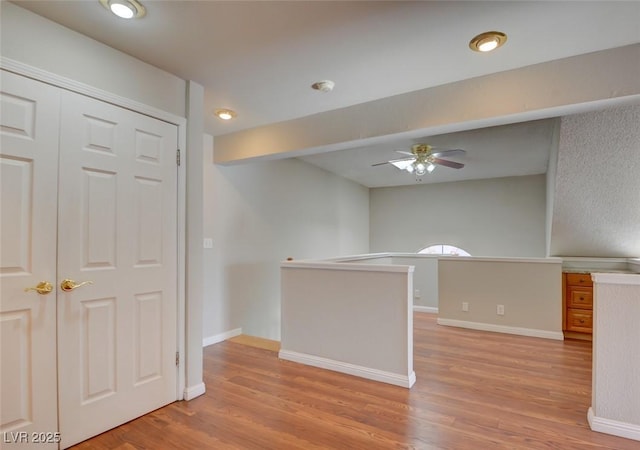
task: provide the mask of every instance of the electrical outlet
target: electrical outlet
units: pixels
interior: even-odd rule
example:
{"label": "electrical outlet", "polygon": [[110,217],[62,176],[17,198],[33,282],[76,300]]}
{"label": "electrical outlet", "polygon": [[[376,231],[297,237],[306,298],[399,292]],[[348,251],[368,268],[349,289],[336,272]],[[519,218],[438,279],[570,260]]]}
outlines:
{"label": "electrical outlet", "polygon": [[469,311],[469,303],[467,302],[463,302],[462,305],[462,311],[467,312]]}
{"label": "electrical outlet", "polygon": [[421,297],[421,293],[419,289],[415,289],[414,293],[414,297],[416,298],[420,298]]}
{"label": "electrical outlet", "polygon": [[209,249],[213,248],[213,239],[211,238],[204,238],[203,244],[203,248],[208,249]]}
{"label": "electrical outlet", "polygon": [[503,315],[505,314],[505,310],[504,305],[497,305],[497,315]]}

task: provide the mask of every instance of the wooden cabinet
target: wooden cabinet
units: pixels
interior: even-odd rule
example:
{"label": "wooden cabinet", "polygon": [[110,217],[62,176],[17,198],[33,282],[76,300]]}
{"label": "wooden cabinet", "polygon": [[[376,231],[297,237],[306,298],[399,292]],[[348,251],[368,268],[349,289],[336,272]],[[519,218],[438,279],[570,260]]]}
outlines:
{"label": "wooden cabinet", "polygon": [[564,307],[563,322],[563,329],[565,332],[565,337],[583,339],[591,339],[593,324],[593,285],[590,273],[563,273],[563,303]]}

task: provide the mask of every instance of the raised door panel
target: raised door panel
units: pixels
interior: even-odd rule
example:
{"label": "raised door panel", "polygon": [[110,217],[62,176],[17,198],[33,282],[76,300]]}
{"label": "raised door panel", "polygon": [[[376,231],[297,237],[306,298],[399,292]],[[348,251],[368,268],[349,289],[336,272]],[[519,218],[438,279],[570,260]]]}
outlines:
{"label": "raised door panel", "polygon": [[0,273],[5,276],[25,275],[32,272],[32,236],[30,231],[33,220],[33,182],[33,159],[27,158],[21,158],[4,154],[0,156],[0,179],[2,184],[1,223],[1,230],[6,239],[3,240],[0,255]]}
{"label": "raised door panel", "polygon": [[0,92],[0,337],[1,341],[0,386],[0,430],[5,444],[17,449],[31,444],[32,432],[50,432],[53,441],[40,447],[56,448],[57,417],[56,326],[56,290],[46,294],[24,290],[46,280],[55,286],[56,276],[57,191],[58,143],[60,91],[53,87],[3,71]]}
{"label": "raised door panel", "polygon": [[115,395],[117,374],[116,361],[116,336],[117,332],[116,313],[116,298],[103,298],[83,301],[81,307],[80,330],[81,328],[79,366],[82,370],[81,382],[82,386],[81,403],[88,404]]}
{"label": "raised door panel", "polygon": [[66,200],[59,207],[59,277],[91,283],[61,294],[58,312],[60,326],[59,340],[60,394],[60,429],[68,446],[167,404],[177,398],[177,370],[175,365],[177,297],[177,168],[174,157],[177,146],[177,127],[133,112],[66,92],[62,99],[60,174],[60,196]]}

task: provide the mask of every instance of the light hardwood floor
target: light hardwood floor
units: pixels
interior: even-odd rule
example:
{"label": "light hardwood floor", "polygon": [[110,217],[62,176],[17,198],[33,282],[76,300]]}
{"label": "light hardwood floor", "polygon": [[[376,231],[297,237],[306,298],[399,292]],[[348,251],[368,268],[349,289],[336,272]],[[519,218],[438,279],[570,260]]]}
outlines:
{"label": "light hardwood floor", "polygon": [[591,343],[583,341],[556,341],[437,326],[433,314],[415,313],[414,366],[418,380],[411,390],[279,360],[274,351],[229,341],[204,348],[206,394],[189,402],[177,402],[78,445],[77,449],[341,449],[543,449],[594,449],[639,450],[639,442],[593,432],[589,429],[586,418],[591,392]]}

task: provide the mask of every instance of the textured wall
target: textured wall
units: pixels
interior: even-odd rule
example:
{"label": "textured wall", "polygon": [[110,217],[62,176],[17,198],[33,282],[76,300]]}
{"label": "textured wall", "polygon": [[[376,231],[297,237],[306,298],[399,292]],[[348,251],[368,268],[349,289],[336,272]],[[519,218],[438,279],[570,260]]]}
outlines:
{"label": "textured wall", "polygon": [[640,253],[640,104],[613,109],[563,117],[561,121],[550,248],[550,255],[557,256],[626,257],[637,257]]}

